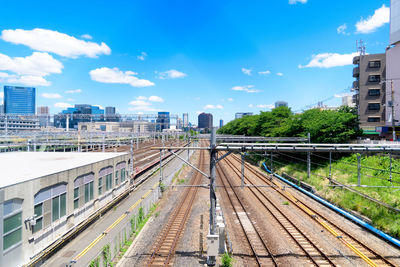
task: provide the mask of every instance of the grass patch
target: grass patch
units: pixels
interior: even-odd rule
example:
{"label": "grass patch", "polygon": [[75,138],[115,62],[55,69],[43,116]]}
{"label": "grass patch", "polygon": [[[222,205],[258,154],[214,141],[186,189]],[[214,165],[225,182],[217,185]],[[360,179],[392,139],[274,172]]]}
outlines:
{"label": "grass patch", "polygon": [[183,165],[175,174],[173,180],[172,178],[172,183],[177,182],[175,181],[179,179],[179,176],[184,167]]}
{"label": "grass patch", "polygon": [[289,202],[287,201],[285,201],[281,204],[286,205],[288,206],[289,204]]}
{"label": "grass patch", "polygon": [[233,257],[231,257],[231,255],[226,252],[226,254],[225,252],[221,259],[222,265],[224,267],[229,267],[233,266]]}
{"label": "grass patch", "polygon": [[[316,190],[318,194],[340,207],[345,209],[354,211],[370,219],[375,227],[395,237],[400,238],[400,214],[345,189],[330,187],[328,178],[329,174],[329,162],[324,161],[313,155],[312,158],[312,166],[310,179],[307,176],[307,170],[305,162],[294,163],[287,158],[281,156],[274,161],[274,167],[277,173],[284,172],[292,176],[313,186]],[[390,177],[388,172],[390,164],[388,156],[381,156],[377,155],[367,156],[363,155],[361,159],[361,184],[372,186],[400,186],[400,184],[392,183],[388,181]],[[347,185],[356,185],[358,180],[357,163],[357,154],[353,154],[343,157],[332,162],[332,179]],[[354,189],[396,208],[400,209],[400,188],[373,188],[354,187]],[[400,160],[396,159],[392,159],[392,172],[400,172]],[[392,173],[392,181],[400,182],[400,174]],[[267,158],[266,165],[268,166],[269,160]]]}

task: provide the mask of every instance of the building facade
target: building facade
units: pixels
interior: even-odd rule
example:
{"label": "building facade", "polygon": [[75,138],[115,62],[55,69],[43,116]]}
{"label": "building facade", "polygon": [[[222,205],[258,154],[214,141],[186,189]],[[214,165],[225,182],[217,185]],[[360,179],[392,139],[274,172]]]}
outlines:
{"label": "building facade", "polygon": [[5,113],[10,114],[14,114],[35,115],[35,105],[36,89],[32,87],[24,87],[8,86],[4,86],[4,109]]}
{"label": "building facade", "polygon": [[73,107],[69,108],[54,116],[54,126],[58,128],[73,128],[78,129],[78,122],[83,122],[104,121],[104,110],[99,107],[86,104],[77,104]]}
{"label": "building facade", "polygon": [[46,127],[51,126],[50,121],[49,107],[45,106],[39,106],[41,107],[37,107],[37,114],[39,121],[41,127]]}
{"label": "building facade", "polygon": [[189,126],[188,113],[183,113],[183,127],[186,128]]}
{"label": "building facade", "polygon": [[[131,157],[126,153],[70,153],[56,152],[52,153],[40,152],[11,152],[9,153],[0,153],[0,167],[4,170],[2,174],[3,179],[0,183],[0,235],[2,239],[0,243],[0,266],[21,266],[26,263],[35,255],[66,233],[84,221],[91,215],[124,192],[129,186],[129,178],[128,168]],[[25,164],[15,164],[21,161]]]}
{"label": "building facade", "polygon": [[221,119],[220,118],[219,124],[219,128],[222,128],[224,125],[224,121]]}
{"label": "building facade", "polygon": [[165,129],[169,129],[170,127],[170,113],[168,112],[158,112],[158,115],[156,121],[156,130],[158,131],[162,131]]}
{"label": "building facade", "polygon": [[40,129],[40,122],[38,117],[36,116],[29,116],[10,114],[3,114],[1,115],[0,116],[0,131],[4,131],[8,132],[15,131],[13,132],[20,131],[28,130],[33,131],[39,131]]}
{"label": "building facade", "polygon": [[356,79],[353,83],[353,87],[356,92],[354,98],[358,111],[360,123],[360,127],[364,130],[375,130],[376,127],[385,125],[386,117],[386,93],[384,89],[384,85],[382,83],[386,78],[386,54],[370,54],[368,55],[362,55],[354,57],[353,62],[356,65],[353,70],[353,77]]}
{"label": "building facade", "polygon": [[[393,123],[392,118],[394,112],[394,121],[397,127],[400,123],[400,104],[399,106],[400,98],[400,0],[391,0],[390,30],[390,45],[386,51],[386,81],[385,85],[386,89],[386,125],[390,127]],[[393,104],[393,110],[391,109]]]}
{"label": "building facade", "polygon": [[210,113],[206,113],[202,112],[204,113],[199,114],[198,119],[198,128],[205,129],[211,129],[213,126],[213,115]]}
{"label": "building facade", "polygon": [[235,119],[239,119],[243,117],[244,116],[251,116],[254,114],[251,112],[241,112],[239,113],[235,113]]}

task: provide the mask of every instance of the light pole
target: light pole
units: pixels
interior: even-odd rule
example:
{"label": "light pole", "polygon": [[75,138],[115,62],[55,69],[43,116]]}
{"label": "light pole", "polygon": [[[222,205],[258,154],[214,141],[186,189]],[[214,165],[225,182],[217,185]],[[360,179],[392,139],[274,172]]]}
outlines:
{"label": "light pole", "polygon": [[394,100],[394,92],[393,81],[392,79],[390,80],[391,84],[391,99],[392,103],[391,107],[392,111],[392,130],[393,142],[395,142],[397,138],[396,139],[395,122],[395,117]]}

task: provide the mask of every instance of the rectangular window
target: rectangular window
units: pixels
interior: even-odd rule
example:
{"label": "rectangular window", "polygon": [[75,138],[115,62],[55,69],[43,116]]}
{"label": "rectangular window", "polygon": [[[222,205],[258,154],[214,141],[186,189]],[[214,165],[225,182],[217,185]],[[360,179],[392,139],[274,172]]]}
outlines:
{"label": "rectangular window", "polygon": [[368,117],[368,120],[366,121],[371,122],[380,122],[380,118],[378,117]]}
{"label": "rectangular window", "polygon": [[92,181],[89,183],[85,184],[85,203],[86,203],[93,199],[94,198],[93,195],[93,181]]}
{"label": "rectangular window", "polygon": [[3,236],[3,250],[6,250],[11,247],[21,242],[22,238],[22,227],[20,227],[20,228]]}
{"label": "rectangular window", "polygon": [[115,185],[118,185],[118,177],[119,179],[118,174],[118,169],[115,173]]}
{"label": "rectangular window", "polygon": [[369,61],[368,67],[371,68],[380,68],[381,66],[381,61],[377,60],[373,61]]}
{"label": "rectangular window", "polygon": [[380,80],[380,75],[369,75],[368,80],[368,82],[373,83],[379,83],[381,79]]}
{"label": "rectangular window", "polygon": [[60,218],[66,215],[66,193],[65,193],[61,195],[60,198]]}
{"label": "rectangular window", "polygon": [[36,223],[33,227],[33,233],[34,233],[42,229],[43,225],[43,203],[40,203],[34,206],[34,212]]}
{"label": "rectangular window", "polygon": [[125,180],[125,168],[121,169],[121,182],[124,182]]}
{"label": "rectangular window", "polygon": [[380,89],[369,89],[368,91],[368,95],[371,96],[380,96]]}
{"label": "rectangular window", "polygon": [[21,212],[4,219],[3,232],[4,233],[6,234],[14,230],[15,228],[20,227],[21,227],[22,219],[22,214]]}
{"label": "rectangular window", "polygon": [[106,191],[112,188],[112,173],[111,173],[107,175],[106,178]]}
{"label": "rectangular window", "polygon": [[368,110],[379,111],[380,109],[380,104],[378,103],[369,103],[368,106]]}
{"label": "rectangular window", "polygon": [[98,181],[99,185],[98,183],[98,195],[100,196],[102,194],[103,180],[101,176]]}
{"label": "rectangular window", "polygon": [[74,209],[77,209],[79,206],[79,187],[76,187],[74,190]]}
{"label": "rectangular window", "polygon": [[52,198],[52,220],[53,222],[59,219],[60,217],[60,206],[59,208],[60,202],[60,198],[59,196]]}

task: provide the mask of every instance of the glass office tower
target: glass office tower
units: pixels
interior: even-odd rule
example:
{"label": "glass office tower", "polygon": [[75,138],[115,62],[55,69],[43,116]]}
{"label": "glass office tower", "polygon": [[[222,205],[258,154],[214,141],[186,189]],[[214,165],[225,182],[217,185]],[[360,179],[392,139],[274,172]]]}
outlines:
{"label": "glass office tower", "polygon": [[35,114],[35,88],[29,87],[4,86],[4,112],[7,114]]}

